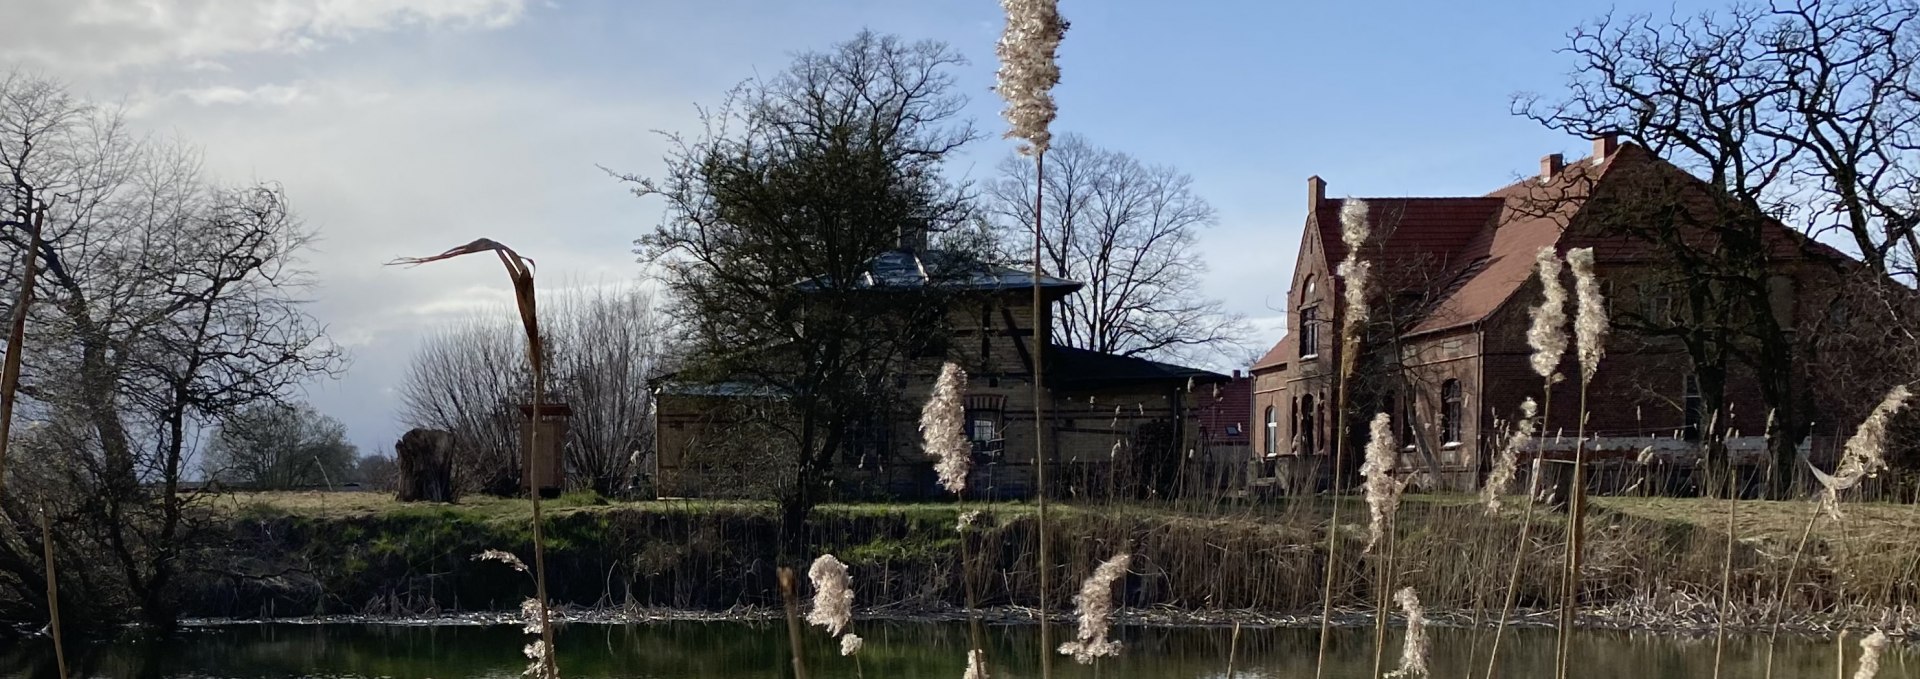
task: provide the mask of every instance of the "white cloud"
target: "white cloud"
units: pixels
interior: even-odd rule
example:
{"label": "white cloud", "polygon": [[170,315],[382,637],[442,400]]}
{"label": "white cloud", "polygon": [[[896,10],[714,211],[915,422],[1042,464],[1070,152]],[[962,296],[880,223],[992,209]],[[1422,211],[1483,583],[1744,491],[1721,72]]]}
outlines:
{"label": "white cloud", "polygon": [[182,90],[174,94],[199,105],[243,105],[250,104],[283,106],[293,104],[305,95],[299,85],[263,85],[252,88],[243,88],[228,86],[220,86]]}
{"label": "white cloud", "polygon": [[373,33],[414,28],[493,29],[513,24],[525,14],[525,0],[13,0],[0,27],[0,59],[15,60],[67,72],[108,72],[135,66],[187,65],[197,70],[225,70],[222,59],[250,54],[304,52]]}

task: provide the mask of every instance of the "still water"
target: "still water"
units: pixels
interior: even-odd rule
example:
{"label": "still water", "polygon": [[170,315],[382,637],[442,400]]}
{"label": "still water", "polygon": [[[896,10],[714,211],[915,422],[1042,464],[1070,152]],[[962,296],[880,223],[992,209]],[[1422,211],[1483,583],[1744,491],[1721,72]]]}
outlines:
{"label": "still water", "polygon": [[[525,666],[519,652],[526,639],[515,626],[416,626],[361,624],[246,624],[198,628],[169,639],[95,643],[75,649],[74,677],[162,679],[330,677],[459,678],[516,676]],[[558,641],[563,676],[641,679],[772,679],[790,676],[785,627],[779,623],[677,622],[636,625],[573,624],[562,628]],[[809,627],[807,657],[811,678],[958,679],[964,670],[967,633],[963,624],[859,621],[854,630],[867,640],[857,660],[838,657],[838,645]],[[1116,631],[1126,645],[1124,655],[1095,667],[1074,666],[1069,658],[1055,659],[1054,676],[1064,679],[1212,679],[1225,677],[1232,633],[1228,628],[1123,627]],[[1579,634],[1571,674],[1580,678],[1693,679],[1713,676],[1714,639],[1595,631]],[[1318,629],[1247,629],[1243,629],[1234,657],[1236,678],[1284,679],[1313,677]],[[1432,628],[1432,676],[1447,679],[1482,676],[1487,648],[1491,632]],[[988,627],[994,676],[1010,679],[1037,676],[1038,628],[1029,624]],[[1833,641],[1782,637],[1775,659],[1775,676],[1781,679],[1836,677],[1837,647]],[[1555,634],[1543,628],[1508,630],[1502,675],[1511,678],[1551,676]],[[1357,679],[1371,675],[1374,657],[1371,630],[1341,630],[1332,645],[1328,677]],[[42,643],[0,649],[0,679],[54,677],[53,661]],[[1764,639],[1730,639],[1721,677],[1761,677]],[[1888,649],[1879,678],[1920,678],[1920,658],[1897,646]],[[1390,669],[1399,655],[1398,633],[1390,635],[1384,659]],[[1859,646],[1848,639],[1846,675],[1851,675]]]}

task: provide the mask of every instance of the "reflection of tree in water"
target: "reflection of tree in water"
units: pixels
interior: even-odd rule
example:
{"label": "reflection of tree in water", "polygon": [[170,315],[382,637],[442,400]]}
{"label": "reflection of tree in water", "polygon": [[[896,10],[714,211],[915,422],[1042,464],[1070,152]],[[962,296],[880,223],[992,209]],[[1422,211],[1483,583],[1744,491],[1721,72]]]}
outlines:
{"label": "reflection of tree in water", "polygon": [[[522,669],[517,626],[244,625],[190,630],[170,639],[126,639],[85,645],[77,654],[74,676],[169,679],[212,677],[255,679],[316,676],[420,678],[513,677]],[[565,625],[556,641],[570,676],[615,679],[783,679],[788,671],[784,628],[771,622],[678,622],[637,625]],[[1120,626],[1114,632],[1125,645],[1122,655],[1093,667],[1055,663],[1055,674],[1063,679],[1211,679],[1224,673],[1231,627],[1183,628]],[[1576,637],[1573,662],[1585,676],[1684,679],[1710,675],[1713,659],[1711,636],[1593,631]],[[959,676],[968,646],[965,623],[862,622],[865,675],[898,679],[927,679]],[[1318,636],[1316,628],[1243,629],[1236,654],[1236,676],[1267,679],[1312,675]],[[1433,675],[1465,677],[1472,667],[1482,670],[1491,630],[1433,629]],[[1039,663],[1036,625],[994,625],[987,628],[993,664],[1017,670],[994,675],[1011,679]],[[1542,676],[1554,663],[1553,632],[1548,627],[1509,630],[1513,644],[1502,665],[1504,676]],[[1776,677],[1830,677],[1834,662],[1831,640],[1784,638],[1776,657]],[[1372,668],[1371,631],[1354,627],[1333,637],[1327,676],[1339,679],[1364,678]],[[0,649],[0,679],[52,676],[50,645],[43,640]],[[852,660],[839,656],[836,642],[820,633],[805,637],[812,676],[831,679],[856,676]],[[1759,676],[1764,639],[1730,638],[1724,676]],[[1882,665],[1890,670],[1916,658],[1898,652]],[[1389,639],[1389,650],[1398,650],[1398,637]]]}

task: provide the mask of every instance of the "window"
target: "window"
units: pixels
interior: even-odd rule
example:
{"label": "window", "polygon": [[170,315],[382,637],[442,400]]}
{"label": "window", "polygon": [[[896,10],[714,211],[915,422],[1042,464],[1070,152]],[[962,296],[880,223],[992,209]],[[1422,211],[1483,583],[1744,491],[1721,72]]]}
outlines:
{"label": "window", "polygon": [[1675,300],[1672,287],[1662,284],[1650,284],[1642,288],[1644,295],[1643,300],[1644,304],[1643,313],[1647,321],[1653,323],[1665,323],[1673,320]]}
{"label": "window", "polygon": [[1300,357],[1305,358],[1317,356],[1319,345],[1319,338],[1318,307],[1313,307],[1302,308],[1300,314]]}
{"label": "window", "polygon": [[1458,380],[1449,379],[1443,383],[1441,392],[1442,408],[1441,424],[1443,442],[1449,444],[1458,444],[1461,440],[1463,413],[1463,398],[1461,386]]}
{"label": "window", "polygon": [[1265,411],[1265,452],[1269,455],[1277,454],[1278,431],[1277,427],[1276,410],[1274,406],[1268,406]]}
{"label": "window", "polygon": [[1683,384],[1684,436],[1687,441],[1699,441],[1701,434],[1701,429],[1703,414],[1703,402],[1700,385],[1697,376],[1689,374],[1684,377]]}
{"label": "window", "polygon": [[984,442],[996,440],[996,422],[989,419],[975,419],[970,422],[969,435],[971,441],[978,442]]}
{"label": "window", "polygon": [[1301,447],[1299,452],[1303,454],[1312,454],[1316,452],[1315,420],[1313,415],[1314,411],[1314,398],[1310,395],[1303,397],[1302,402],[1300,427],[1301,435]]}

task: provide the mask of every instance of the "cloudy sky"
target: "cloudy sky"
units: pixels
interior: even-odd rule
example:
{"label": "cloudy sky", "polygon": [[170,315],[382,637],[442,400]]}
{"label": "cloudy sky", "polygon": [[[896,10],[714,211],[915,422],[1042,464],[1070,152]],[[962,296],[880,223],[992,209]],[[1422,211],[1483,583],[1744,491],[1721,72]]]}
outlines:
{"label": "cloudy sky", "polygon": [[[362,450],[387,451],[401,431],[395,387],[422,335],[448,319],[511,300],[497,263],[482,258],[414,269],[382,268],[394,256],[432,253],[482,235],[502,240],[538,260],[543,281],[615,281],[642,276],[629,242],[659,219],[660,205],[630,196],[598,166],[646,175],[661,170],[661,131],[692,130],[696,103],[712,103],[740,79],[781,69],[795,52],[828,46],[862,29],[947,41],[973,61],[958,77],[982,129],[1002,130],[991,86],[1001,14],[992,0],[553,0],[0,0],[0,70],[22,68],[57,77],[96,100],[124,106],[147,133],[182,138],[204,149],[207,171],[222,181],[277,180],[322,240],[307,262],[321,281],[314,310],[354,355],[349,374],[308,391],[316,406],[346,422]],[[1261,345],[1277,339],[1283,297],[1303,216],[1306,176],[1323,175],[1335,195],[1446,195],[1483,193],[1535,168],[1544,153],[1584,155],[1586,145],[1508,115],[1508,96],[1520,90],[1554,91],[1569,63],[1554,54],[1568,28],[1605,10],[1576,3],[1507,2],[1443,3],[1063,0],[1072,28],[1062,49],[1061,117],[1055,128],[1189,172],[1222,218],[1201,240],[1210,268],[1201,291],[1256,320]],[[984,178],[1012,144],[992,137],[967,150],[951,168],[958,175]],[[1672,4],[1621,2],[1623,11],[1670,12]]]}

